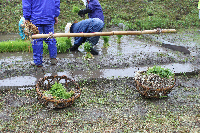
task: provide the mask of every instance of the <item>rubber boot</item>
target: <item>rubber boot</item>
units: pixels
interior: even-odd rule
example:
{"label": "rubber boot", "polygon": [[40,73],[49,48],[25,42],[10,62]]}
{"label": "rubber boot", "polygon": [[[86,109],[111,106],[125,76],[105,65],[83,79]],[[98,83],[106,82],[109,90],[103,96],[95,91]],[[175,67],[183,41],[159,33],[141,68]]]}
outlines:
{"label": "rubber boot", "polygon": [[74,51],[78,49],[79,46],[75,45],[74,45],[70,48],[69,49],[70,51]]}
{"label": "rubber boot", "polygon": [[91,47],[90,49],[90,53],[93,55],[98,55],[98,52],[95,48]]}

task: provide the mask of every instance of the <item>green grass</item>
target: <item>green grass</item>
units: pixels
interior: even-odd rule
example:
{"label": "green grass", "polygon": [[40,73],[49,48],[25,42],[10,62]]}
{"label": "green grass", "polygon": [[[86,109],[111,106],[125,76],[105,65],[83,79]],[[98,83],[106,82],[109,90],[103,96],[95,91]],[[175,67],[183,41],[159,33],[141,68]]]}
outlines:
{"label": "green grass", "polygon": [[74,13],[78,13],[80,11],[79,7],[78,7],[74,5],[73,8],[72,12]]}
{"label": "green grass", "polygon": [[[99,0],[103,10],[105,19],[105,23],[106,27],[116,26],[120,23],[124,23],[128,29],[135,30],[144,30],[142,29],[148,30],[153,29],[158,27],[163,28],[173,28],[178,29],[199,28],[200,22],[198,16],[199,16],[197,7],[198,3],[196,0],[187,0],[183,1],[171,0],[152,0],[154,1],[142,0],[129,1],[113,0],[108,1],[106,0]],[[0,25],[1,33],[18,33],[18,22],[20,19],[20,15],[23,16],[22,9],[22,4],[21,0],[14,0],[11,2],[4,0],[0,0],[1,6],[0,4],[1,12],[1,18]],[[61,10],[57,26],[55,26],[56,32],[63,31],[67,22],[72,22],[76,20],[79,21],[83,19],[77,15],[77,8],[75,10],[75,6],[83,10],[85,7],[82,1],[68,0],[61,0],[60,7]]]}
{"label": "green grass", "polygon": [[[19,40],[11,41],[6,41],[0,42],[0,53],[7,52],[33,52],[32,45],[30,41],[29,40],[25,40],[17,39]],[[57,52],[60,53],[66,53],[66,50],[72,46],[71,42],[71,38],[62,37],[60,38],[56,38],[57,42]],[[48,46],[44,41],[43,44],[43,53],[45,54],[49,54],[48,47]]]}

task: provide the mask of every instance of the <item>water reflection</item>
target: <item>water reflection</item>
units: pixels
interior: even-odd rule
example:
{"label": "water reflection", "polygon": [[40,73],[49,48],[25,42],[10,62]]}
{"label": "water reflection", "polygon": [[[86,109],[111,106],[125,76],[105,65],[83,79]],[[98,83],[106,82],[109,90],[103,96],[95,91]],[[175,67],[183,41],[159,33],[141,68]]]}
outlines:
{"label": "water reflection", "polygon": [[[33,71],[35,72],[24,75],[21,73],[17,73],[18,76],[8,76],[11,78],[5,78],[1,77],[0,86],[14,86],[35,85],[39,79],[45,76],[53,76],[58,75],[60,76],[65,75],[75,80],[85,79],[92,78],[107,78],[130,77],[134,77],[136,71],[140,70],[141,71],[147,70],[147,68],[153,66],[140,66],[138,67],[132,67],[121,69],[101,69],[89,71],[90,70],[73,70],[75,71],[65,69],[62,71],[58,71],[58,66],[53,67],[53,66],[48,67],[48,69],[45,65],[43,69],[36,68],[38,69]],[[103,49],[103,40],[101,37],[96,47],[100,55],[106,56],[115,55],[121,55],[119,54],[127,55],[135,53],[139,53],[141,52],[144,53],[138,57],[142,58],[147,55],[155,52],[160,53],[160,52],[164,53],[168,53],[165,48],[159,47],[136,40],[134,36],[122,36],[120,45],[117,42],[117,36],[111,36],[109,42],[111,46],[107,49]],[[0,53],[1,74],[7,70],[18,69],[26,71],[30,71],[28,67],[24,68],[19,67],[18,65],[29,66],[25,64],[32,62],[32,58],[33,54],[29,53],[15,52],[17,53]],[[176,73],[185,72],[189,72],[193,71],[196,67],[189,63],[185,64],[174,63],[172,64],[160,65],[163,67],[168,68],[172,70]],[[58,54],[57,58],[63,61],[62,65],[66,65],[71,58],[75,59],[76,58],[82,58],[86,53],[82,47],[79,47],[79,52],[71,52],[63,54]],[[120,58],[112,58],[112,60],[108,57],[107,61],[118,60]],[[45,60],[49,59],[49,55],[43,55]],[[10,65],[10,69],[6,67]],[[44,64],[48,66],[50,64]]]}
{"label": "water reflection", "polygon": [[[18,86],[35,85],[38,81],[40,78],[44,78],[46,76],[53,76],[58,75],[60,76],[65,75],[70,78],[77,81],[79,80],[93,78],[109,78],[128,77],[134,77],[136,72],[139,70],[139,71],[143,71],[147,70],[148,67],[154,67],[152,66],[141,66],[139,67],[132,67],[124,69],[105,69],[101,70],[85,71],[80,70],[72,71],[57,72],[55,71],[51,73],[47,73],[41,69],[39,70],[35,73],[31,75],[27,76],[20,76],[8,78],[1,80],[0,81],[0,86]],[[161,65],[162,67],[171,69],[174,73],[186,72],[190,72],[194,71],[196,67],[191,64],[187,63],[185,64],[174,63],[172,64]]]}

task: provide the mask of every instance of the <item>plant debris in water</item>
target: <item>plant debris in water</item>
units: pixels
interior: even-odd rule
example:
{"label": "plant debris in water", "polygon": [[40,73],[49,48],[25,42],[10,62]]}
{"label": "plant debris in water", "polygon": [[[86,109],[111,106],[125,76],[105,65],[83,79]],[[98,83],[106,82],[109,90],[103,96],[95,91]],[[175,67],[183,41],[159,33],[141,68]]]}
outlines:
{"label": "plant debris in water", "polygon": [[52,96],[58,100],[59,99],[67,99],[73,96],[75,92],[74,91],[66,92],[66,90],[64,86],[62,84],[55,82],[54,86],[53,84],[52,86],[50,90],[51,91],[46,91],[44,92],[47,97],[52,97]]}

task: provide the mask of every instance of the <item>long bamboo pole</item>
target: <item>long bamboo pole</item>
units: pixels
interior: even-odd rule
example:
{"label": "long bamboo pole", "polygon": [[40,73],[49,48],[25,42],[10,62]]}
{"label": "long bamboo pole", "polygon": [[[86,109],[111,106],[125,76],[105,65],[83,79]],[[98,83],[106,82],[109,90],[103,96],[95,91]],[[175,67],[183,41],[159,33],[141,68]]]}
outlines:
{"label": "long bamboo pole", "polygon": [[[160,30],[152,30],[136,31],[116,31],[106,32],[102,32],[86,33],[55,33],[54,32],[53,37],[84,37],[99,36],[105,36],[120,35],[135,35],[150,34],[168,33],[174,33],[177,31],[174,29],[164,29]],[[32,39],[45,38],[47,38],[51,36],[50,34],[34,34],[33,36],[32,34]]]}

